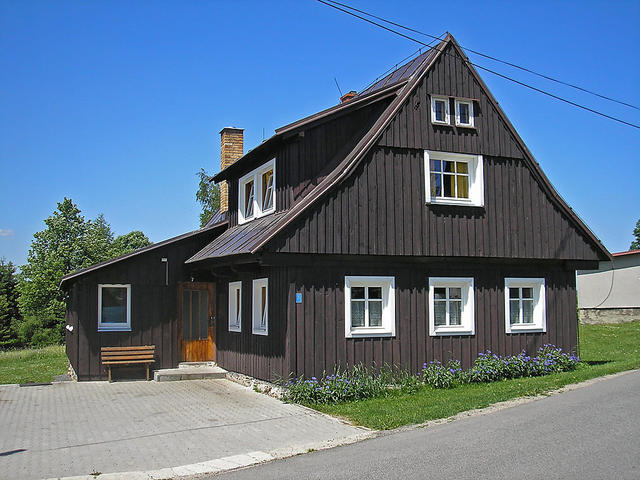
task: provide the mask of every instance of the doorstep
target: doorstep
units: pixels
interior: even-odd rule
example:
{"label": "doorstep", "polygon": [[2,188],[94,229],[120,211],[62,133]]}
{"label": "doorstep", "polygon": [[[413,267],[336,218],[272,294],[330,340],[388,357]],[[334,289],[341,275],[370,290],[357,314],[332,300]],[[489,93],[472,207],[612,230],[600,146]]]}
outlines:
{"label": "doorstep", "polygon": [[188,380],[215,379],[225,378],[227,371],[212,362],[185,362],[178,365],[178,368],[164,369],[154,371],[154,381],[158,382]]}

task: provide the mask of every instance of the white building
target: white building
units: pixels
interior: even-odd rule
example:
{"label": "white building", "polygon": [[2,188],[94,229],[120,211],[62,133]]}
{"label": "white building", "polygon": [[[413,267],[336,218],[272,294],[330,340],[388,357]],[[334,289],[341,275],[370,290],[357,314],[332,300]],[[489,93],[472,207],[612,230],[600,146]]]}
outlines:
{"label": "white building", "polygon": [[636,320],[640,320],[640,250],[632,250],[624,252],[613,253],[613,262],[600,262],[598,270],[585,270],[577,272],[578,305],[580,312],[580,322],[585,323],[615,323]]}

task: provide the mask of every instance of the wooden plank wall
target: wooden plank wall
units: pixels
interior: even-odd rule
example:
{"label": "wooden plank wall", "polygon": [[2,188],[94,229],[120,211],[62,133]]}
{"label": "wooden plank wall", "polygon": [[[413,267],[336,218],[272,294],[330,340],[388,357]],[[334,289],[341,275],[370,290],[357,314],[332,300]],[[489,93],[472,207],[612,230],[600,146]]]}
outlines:
{"label": "wooden plank wall", "polygon": [[[225,369],[246,374],[257,378],[273,380],[286,377],[289,372],[285,361],[287,310],[287,296],[288,292],[286,271],[280,267],[240,273],[236,276],[227,278],[218,284],[218,305],[216,338],[217,356],[217,363]],[[268,336],[252,334],[252,281],[257,278],[268,278]],[[241,332],[230,332],[228,328],[228,282],[242,281],[242,297]]]}
{"label": "wooden plank wall", "polygon": [[[523,158],[523,153],[516,141],[463,60],[450,45],[438,59],[432,68],[409,97],[383,134],[379,142],[380,146],[426,149],[450,152],[484,154],[498,157]],[[430,94],[475,99],[474,106],[475,128],[433,125],[430,120]],[[455,112],[453,100],[450,107],[453,122]]]}
{"label": "wooden plank wall", "polygon": [[266,152],[264,157],[249,164],[235,180],[230,182],[229,198],[230,226],[237,225],[238,178],[272,158],[276,157],[276,210],[281,211],[288,209],[294,201],[303,196],[327,174],[357,143],[392,100],[387,98],[370,105],[313,126],[304,131],[302,136],[295,136],[287,140],[272,152]]}
{"label": "wooden plank wall", "polygon": [[424,157],[423,150],[376,148],[359,167],[352,177],[315,206],[301,219],[270,244],[268,248],[278,252],[299,253],[491,257],[584,260],[598,260],[597,252],[550,200],[521,160],[484,156],[485,208],[426,204]]}
{"label": "wooden plank wall", "polygon": [[[152,368],[171,368],[180,361],[178,349],[177,298],[177,282],[189,280],[189,274],[183,262],[211,240],[211,232],[207,232],[158,249],[147,252],[88,274],[73,283],[70,289],[67,310],[67,322],[74,326],[74,331],[66,335],[68,356],[80,380],[106,379],[106,372],[100,363],[100,346],[119,346],[156,345],[156,362]],[[131,284],[131,332],[97,332],[98,284],[115,284]],[[165,268],[162,257],[169,260],[169,286],[165,286]],[[211,278],[197,278],[208,282]]]}
{"label": "wooden plank wall", "polygon": [[[334,365],[347,366],[362,362],[369,365],[397,364],[416,372],[424,362],[435,360],[445,361],[451,358],[460,360],[467,367],[478,354],[489,349],[502,355],[516,354],[525,349],[531,353],[545,343],[553,343],[568,351],[575,351],[577,343],[574,272],[562,270],[557,266],[519,266],[503,267],[483,265],[482,267],[459,264],[440,266],[417,265],[413,267],[389,267],[375,266],[375,259],[368,259],[369,267],[333,268],[317,268],[295,267],[289,269],[289,279],[295,291],[303,294],[303,304],[290,304],[287,342],[292,353],[288,366],[290,371],[308,377],[321,375],[323,371],[331,371]],[[346,339],[344,331],[344,275],[394,275],[396,284],[396,338]],[[476,334],[472,336],[452,336],[430,337],[428,331],[428,276],[473,276],[475,283],[475,314]],[[504,320],[504,279],[508,276],[542,276],[546,277],[547,333],[506,334]]]}

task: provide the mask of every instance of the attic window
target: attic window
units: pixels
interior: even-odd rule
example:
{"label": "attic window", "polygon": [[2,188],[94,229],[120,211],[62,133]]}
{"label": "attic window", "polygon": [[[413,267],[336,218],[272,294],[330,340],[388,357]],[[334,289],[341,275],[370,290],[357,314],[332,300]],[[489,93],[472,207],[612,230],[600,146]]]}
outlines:
{"label": "attic window", "polygon": [[441,124],[450,125],[450,114],[449,97],[431,96],[431,119],[432,123],[437,124]]}
{"label": "attic window", "polygon": [[241,224],[254,219],[266,215],[275,211],[275,190],[276,180],[275,159],[272,160],[245,175],[239,181],[239,186],[238,190],[239,194],[238,203],[239,223]]}
{"label": "attic window", "polygon": [[469,155],[453,153],[432,151],[425,151],[426,201],[431,204],[443,204],[477,206],[484,206],[483,159],[481,155]]}
{"label": "attic window", "polygon": [[474,114],[473,101],[469,100],[465,100],[455,99],[455,120],[457,126],[468,127],[474,127]]}

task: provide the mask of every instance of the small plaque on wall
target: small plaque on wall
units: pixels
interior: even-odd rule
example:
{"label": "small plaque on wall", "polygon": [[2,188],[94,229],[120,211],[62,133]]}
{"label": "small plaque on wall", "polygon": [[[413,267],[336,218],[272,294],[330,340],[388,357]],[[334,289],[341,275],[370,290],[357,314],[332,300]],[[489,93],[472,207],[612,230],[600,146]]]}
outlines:
{"label": "small plaque on wall", "polygon": [[302,293],[296,293],[296,297],[295,298],[296,304],[301,304],[302,302]]}

